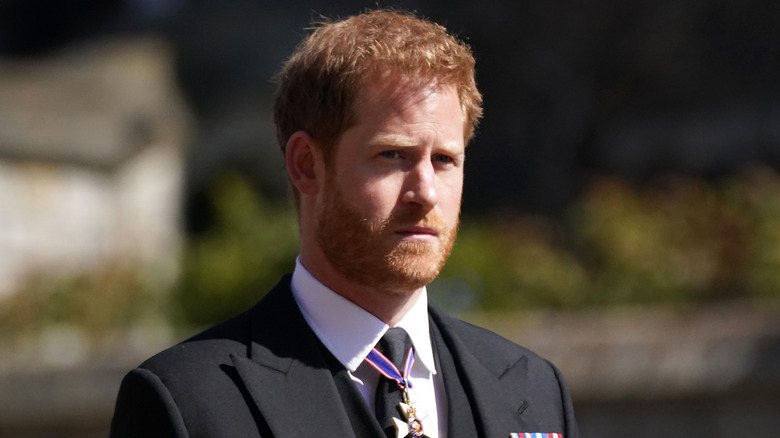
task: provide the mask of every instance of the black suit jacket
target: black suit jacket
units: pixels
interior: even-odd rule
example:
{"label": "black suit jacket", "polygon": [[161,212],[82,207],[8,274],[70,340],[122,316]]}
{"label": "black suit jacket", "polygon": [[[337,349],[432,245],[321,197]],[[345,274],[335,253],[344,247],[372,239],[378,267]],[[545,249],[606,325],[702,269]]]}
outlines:
{"label": "black suit jacket", "polygon": [[[120,388],[111,429],[111,437],[274,437],[278,438],[321,437],[355,437],[347,415],[323,355],[321,343],[305,321],[292,296],[287,275],[253,308],[149,359],[125,377]],[[458,365],[461,380],[472,407],[480,436],[508,438],[511,432],[561,433],[566,438],[576,438],[577,432],[570,398],[562,377],[554,366],[527,350],[493,333],[450,317],[431,306],[429,314]]]}

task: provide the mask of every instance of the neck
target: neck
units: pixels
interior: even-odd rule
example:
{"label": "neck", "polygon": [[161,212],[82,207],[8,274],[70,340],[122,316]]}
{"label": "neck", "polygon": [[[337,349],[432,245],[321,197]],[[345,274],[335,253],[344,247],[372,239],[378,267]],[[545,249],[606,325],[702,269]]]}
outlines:
{"label": "neck", "polygon": [[311,275],[328,288],[360,307],[391,327],[395,326],[417,302],[425,291],[425,286],[413,289],[388,289],[370,285],[366,285],[355,282],[340,275],[333,269],[321,269],[321,265],[309,263],[305,256],[301,254],[301,263]]}
{"label": "neck", "polygon": [[358,291],[342,291],[333,289],[337,293],[346,298],[384,322],[391,327],[395,327],[418,301],[422,295],[425,289],[420,288],[410,292],[402,294],[395,294],[384,291],[366,291],[363,287]]}

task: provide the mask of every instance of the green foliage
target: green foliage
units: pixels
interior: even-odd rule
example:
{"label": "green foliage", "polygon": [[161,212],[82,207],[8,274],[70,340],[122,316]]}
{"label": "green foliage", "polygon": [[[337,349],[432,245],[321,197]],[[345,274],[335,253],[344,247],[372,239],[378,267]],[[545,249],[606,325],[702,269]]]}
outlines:
{"label": "green foliage", "polygon": [[576,259],[558,241],[558,234],[551,222],[541,218],[481,219],[464,218],[456,245],[448,262],[441,274],[441,279],[457,278],[465,282],[476,295],[476,302],[479,307],[492,308],[521,308],[541,306],[572,306],[584,301],[586,273]]}
{"label": "green foliage", "polygon": [[[695,178],[668,176],[649,184],[632,184],[615,178],[603,177],[592,180],[562,222],[542,217],[464,217],[456,246],[439,279],[431,287],[432,299],[456,311],[472,307],[487,309],[516,309],[536,307],[577,308],[585,306],[648,303],[687,303],[730,298],[780,298],[780,177],[767,169],[753,169],[737,178],[713,184]],[[174,297],[185,323],[210,323],[234,314],[253,304],[283,273],[291,271],[298,250],[295,214],[290,205],[272,203],[259,197],[246,181],[232,175],[219,182],[211,193],[218,212],[219,224],[208,234],[191,239],[185,251],[180,287]]]}
{"label": "green foliage", "polygon": [[668,178],[656,185],[633,188],[614,180],[604,180],[595,184],[579,204],[573,217],[586,252],[594,280],[592,286],[595,303],[630,302],[682,302],[729,298],[780,297],[779,259],[775,257],[779,242],[775,232],[780,224],[779,196],[777,175],[764,170],[754,169],[738,178],[718,184],[709,184],[697,179],[678,177]]}
{"label": "green foliage", "polygon": [[739,217],[713,190],[696,180],[673,179],[666,181],[662,186],[635,190],[616,181],[604,180],[597,182],[582,200],[574,214],[577,231],[593,274],[593,301],[597,303],[687,300],[699,295],[721,294],[727,286],[722,279],[733,277],[726,271],[737,267],[728,264],[726,251],[732,247],[731,235],[723,234],[738,225]]}
{"label": "green foliage", "polygon": [[563,225],[544,218],[483,219],[466,218],[452,257],[442,274],[444,278],[461,278],[476,295],[480,307],[493,309],[537,306],[574,308],[583,306],[647,303],[685,303],[734,298],[748,299],[763,298],[780,299],[780,177],[768,169],[754,168],[729,181],[710,183],[695,178],[668,176],[650,184],[631,184],[615,178],[601,177],[590,183],[579,200],[573,205]]}
{"label": "green foliage", "polygon": [[48,325],[63,325],[81,328],[80,332],[89,337],[96,337],[114,329],[127,328],[141,319],[161,317],[165,294],[156,285],[160,283],[151,278],[144,278],[136,267],[108,265],[94,272],[67,276],[40,273],[30,278],[21,290],[0,302],[0,339],[12,342],[39,334]]}
{"label": "green foliage", "polygon": [[740,277],[743,287],[758,296],[780,298],[780,178],[776,173],[763,169],[758,169],[746,177],[744,184],[736,187],[727,193],[729,202],[740,207],[744,211],[745,221],[748,225],[747,235],[744,239],[744,252],[741,256],[743,269]]}
{"label": "green foliage", "polygon": [[281,274],[292,271],[298,250],[297,223],[294,210],[287,203],[275,204],[259,196],[246,180],[235,174],[225,176],[212,187],[210,198],[217,211],[217,224],[205,234],[190,238],[185,248],[182,264],[182,274],[179,286],[173,298],[179,313],[177,317],[181,322],[199,324],[211,323],[231,316],[247,308],[259,300],[268,289],[278,281]]}
{"label": "green foliage", "polygon": [[[586,306],[649,303],[683,304],[722,299],[780,299],[780,177],[768,169],[754,168],[735,178],[715,183],[688,177],[666,177],[649,184],[635,184],[604,176],[590,182],[562,222],[542,217],[464,217],[454,251],[442,273],[430,288],[433,300],[455,311],[473,308],[510,310],[536,307],[579,308]],[[180,279],[172,294],[158,285],[163,283],[132,267],[108,266],[90,274],[65,277],[38,276],[21,291],[0,302],[0,337],[10,334],[34,334],[47,324],[64,324],[79,327],[86,333],[99,333],[132,325],[140,319],[160,316],[163,309],[174,309],[174,321],[185,325],[213,323],[233,315],[253,305],[284,273],[292,271],[298,250],[297,223],[294,210],[288,203],[277,203],[261,198],[244,178],[229,174],[214,184],[211,194],[218,222],[209,232],[189,238],[183,253]]]}

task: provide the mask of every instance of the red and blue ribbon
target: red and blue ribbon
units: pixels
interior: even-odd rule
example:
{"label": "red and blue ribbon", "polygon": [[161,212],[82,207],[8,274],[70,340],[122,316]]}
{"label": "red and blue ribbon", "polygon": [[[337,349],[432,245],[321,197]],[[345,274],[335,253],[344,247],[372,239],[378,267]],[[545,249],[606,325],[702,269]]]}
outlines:
{"label": "red and blue ribbon", "polygon": [[563,438],[563,434],[555,433],[511,433],[509,438]]}
{"label": "red and blue ribbon", "polygon": [[403,376],[401,373],[393,362],[391,361],[378,350],[374,347],[369,353],[365,360],[384,376],[396,382],[401,389],[411,388],[412,386],[408,379],[414,362],[414,353],[413,348],[410,348],[406,358]]}

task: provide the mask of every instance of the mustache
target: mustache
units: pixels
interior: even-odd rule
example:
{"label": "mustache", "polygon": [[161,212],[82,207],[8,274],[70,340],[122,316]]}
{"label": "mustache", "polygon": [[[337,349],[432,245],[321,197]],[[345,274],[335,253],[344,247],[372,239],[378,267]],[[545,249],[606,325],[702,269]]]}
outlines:
{"label": "mustache", "polygon": [[441,233],[449,229],[445,220],[438,214],[431,211],[424,214],[406,211],[392,215],[388,220],[384,221],[382,229],[392,228],[393,229],[409,227],[418,227],[429,228]]}

